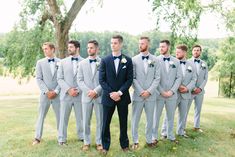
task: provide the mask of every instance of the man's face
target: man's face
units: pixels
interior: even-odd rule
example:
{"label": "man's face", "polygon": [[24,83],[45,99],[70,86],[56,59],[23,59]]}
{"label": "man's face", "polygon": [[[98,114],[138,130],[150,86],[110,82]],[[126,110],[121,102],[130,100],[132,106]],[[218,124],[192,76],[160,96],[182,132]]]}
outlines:
{"label": "man's face", "polygon": [[194,47],[192,51],[192,54],[194,58],[196,58],[200,57],[201,53],[201,51],[200,47]]}
{"label": "man's face", "polygon": [[74,55],[78,52],[76,51],[80,48],[76,48],[74,45],[74,44],[69,43],[68,46],[68,54],[70,55]]}
{"label": "man's face", "polygon": [[114,38],[112,38],[111,41],[111,48],[113,52],[120,52],[120,51],[122,47],[122,43],[120,43],[118,39]]}
{"label": "man's face", "polygon": [[49,45],[43,45],[42,48],[45,56],[48,57],[52,57],[54,54],[54,48],[50,48]]}
{"label": "man's face", "polygon": [[87,48],[87,52],[89,56],[95,56],[96,55],[98,51],[98,47],[97,47],[92,43],[88,43]]}
{"label": "man's face", "polygon": [[168,50],[169,50],[169,46],[164,42],[162,44],[161,42],[159,46],[160,54],[164,55],[167,54]]}
{"label": "man's face", "polygon": [[142,39],[140,40],[139,41],[139,50],[140,52],[144,52],[148,51],[149,45],[149,43],[147,39]]}
{"label": "man's face", "polygon": [[176,49],[176,58],[180,60],[181,60],[186,57],[186,52],[184,50],[180,49]]}

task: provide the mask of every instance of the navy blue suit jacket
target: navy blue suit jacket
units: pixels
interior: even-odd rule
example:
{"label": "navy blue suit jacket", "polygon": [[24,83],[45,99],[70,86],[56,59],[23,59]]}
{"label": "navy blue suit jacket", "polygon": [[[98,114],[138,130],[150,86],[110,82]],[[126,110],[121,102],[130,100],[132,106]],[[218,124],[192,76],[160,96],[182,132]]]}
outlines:
{"label": "navy blue suit jacket", "polygon": [[[117,74],[116,75],[114,60],[112,54],[107,56],[102,59],[99,71],[99,82],[103,90],[102,97],[102,104],[107,106],[111,106],[115,105],[115,101],[110,98],[110,93],[112,92],[116,92],[120,90],[123,94],[119,103],[121,105],[126,105],[131,103],[130,95],[129,93],[129,89],[132,84],[133,80],[133,66],[131,58],[126,56],[127,55],[122,54],[122,58],[119,63],[118,70]],[[123,62],[127,61],[126,62],[126,63]]]}

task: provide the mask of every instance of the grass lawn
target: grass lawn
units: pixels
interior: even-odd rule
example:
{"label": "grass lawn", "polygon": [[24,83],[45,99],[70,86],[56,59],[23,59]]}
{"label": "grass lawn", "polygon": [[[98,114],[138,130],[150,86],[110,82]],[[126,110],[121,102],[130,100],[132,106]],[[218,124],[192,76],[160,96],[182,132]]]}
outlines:
{"label": "grass lawn", "polygon": [[[119,125],[116,111],[112,120],[111,127],[112,142],[108,156],[121,157],[119,156],[142,157],[158,156],[201,157],[213,156],[222,157],[220,156],[227,157],[235,156],[235,99],[215,98],[205,98],[205,99],[202,111],[201,126],[205,133],[196,133],[192,131],[193,123],[193,107],[191,108],[187,128],[187,132],[190,138],[185,139],[177,137],[180,142],[178,146],[167,141],[160,141],[158,147],[151,149],[145,147],[145,117],[143,113],[139,128],[140,142],[140,146],[139,150],[126,153],[120,152],[119,139]],[[95,157],[100,155],[93,146],[90,151],[86,152],[81,151],[82,143],[77,141],[75,130],[75,119],[73,110],[70,119],[68,131],[68,147],[60,147],[57,143],[57,135],[54,112],[50,109],[44,124],[44,128],[43,139],[40,145],[34,146],[31,145],[34,137],[35,124],[37,118],[38,98],[29,96],[27,97],[14,97],[14,99],[5,97],[0,99],[0,157],[11,157],[20,156],[44,157],[81,156]],[[95,123],[95,119],[93,115],[92,122],[92,140],[94,145]],[[131,105],[129,107],[129,124],[128,133],[130,140],[130,144],[132,144],[130,129]]]}

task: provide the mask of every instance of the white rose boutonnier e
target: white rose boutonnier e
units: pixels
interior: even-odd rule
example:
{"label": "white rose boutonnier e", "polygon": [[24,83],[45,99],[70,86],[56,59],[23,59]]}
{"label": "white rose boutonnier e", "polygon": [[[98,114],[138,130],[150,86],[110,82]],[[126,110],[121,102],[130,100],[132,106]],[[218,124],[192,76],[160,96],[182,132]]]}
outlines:
{"label": "white rose boutonnier e", "polygon": [[169,61],[169,64],[171,68],[176,68],[176,67],[173,61]]}
{"label": "white rose boutonnier e", "polygon": [[201,66],[202,69],[206,69],[206,64],[204,63],[202,63]]}
{"label": "white rose boutonnier e", "polygon": [[121,63],[125,64],[126,62],[127,64],[127,61],[125,57],[123,57],[121,61]]}
{"label": "white rose boutonnier e", "polygon": [[149,60],[148,59],[148,63],[149,67],[154,67],[154,65],[155,61]]}
{"label": "white rose boutonnier e", "polygon": [[101,63],[97,61],[96,63],[96,67],[99,68],[100,64]]}
{"label": "white rose boutonnier e", "polygon": [[192,72],[192,67],[190,66],[188,66],[187,70],[188,72]]}

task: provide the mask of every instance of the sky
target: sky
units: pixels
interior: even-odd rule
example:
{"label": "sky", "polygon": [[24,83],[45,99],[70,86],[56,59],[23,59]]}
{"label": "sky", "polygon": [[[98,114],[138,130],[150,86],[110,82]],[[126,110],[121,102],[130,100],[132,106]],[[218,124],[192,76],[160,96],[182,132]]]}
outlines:
{"label": "sky", "polygon": [[[151,30],[155,28],[155,24],[154,17],[151,11],[151,4],[146,0],[103,0],[103,7],[98,7],[93,3],[97,0],[89,0],[84,6],[74,22],[72,27],[72,31],[94,31],[98,32],[107,31],[121,31],[136,35],[146,31]],[[228,34],[225,29],[222,25],[220,20],[216,14],[208,13],[203,15],[199,27],[199,31],[198,38],[219,38],[227,36]],[[19,13],[21,8],[18,0],[8,0],[4,1],[4,5],[0,5],[0,33],[9,32],[17,21],[19,21]],[[170,30],[166,23],[160,26],[160,31],[165,32]],[[95,9],[92,9],[91,5],[95,6]],[[67,4],[68,6],[71,4]],[[69,1],[72,2],[72,0]]]}

